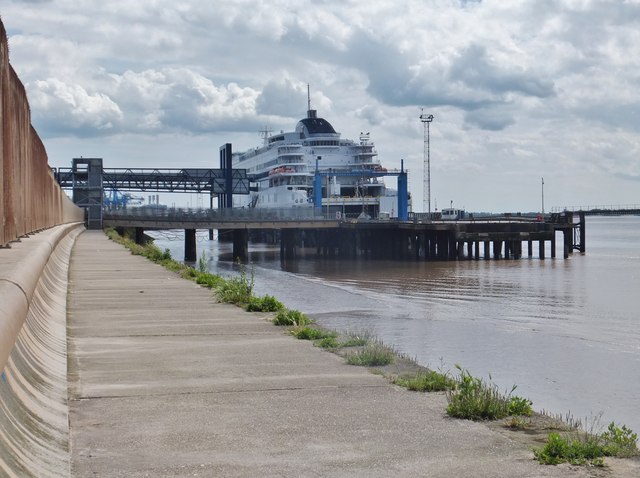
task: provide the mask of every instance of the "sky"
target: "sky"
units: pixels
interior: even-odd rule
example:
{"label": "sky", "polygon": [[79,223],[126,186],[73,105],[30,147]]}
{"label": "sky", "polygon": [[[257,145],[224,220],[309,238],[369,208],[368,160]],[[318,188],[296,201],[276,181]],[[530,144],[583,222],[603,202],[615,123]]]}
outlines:
{"label": "sky", "polygon": [[[291,131],[306,114],[308,84],[312,107],[344,137],[357,140],[361,132],[369,132],[384,166],[398,168],[402,159],[408,171],[414,211],[425,210],[425,130],[419,116],[423,113],[435,116],[429,127],[432,210],[452,205],[472,211],[509,212],[550,210],[574,206],[640,204],[640,0],[211,0],[130,0],[1,0],[0,15],[9,35],[10,61],[28,91],[33,124],[43,140],[53,167],[70,167],[72,157],[102,157],[105,167],[219,167],[219,146],[229,142],[237,152],[261,145],[259,130]],[[200,202],[192,196],[179,201]]]}

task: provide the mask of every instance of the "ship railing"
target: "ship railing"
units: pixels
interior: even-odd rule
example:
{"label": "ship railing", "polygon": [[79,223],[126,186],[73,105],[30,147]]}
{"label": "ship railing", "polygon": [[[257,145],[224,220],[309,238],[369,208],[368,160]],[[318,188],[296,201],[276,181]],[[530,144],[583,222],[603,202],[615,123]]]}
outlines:
{"label": "ship railing", "polygon": [[104,211],[103,218],[108,219],[125,219],[158,220],[178,222],[183,221],[191,222],[222,221],[280,221],[303,220],[336,220],[335,216],[327,217],[310,204],[304,206],[284,208],[261,208],[241,207],[217,209],[201,208],[166,208],[145,206],[119,209],[115,211]]}

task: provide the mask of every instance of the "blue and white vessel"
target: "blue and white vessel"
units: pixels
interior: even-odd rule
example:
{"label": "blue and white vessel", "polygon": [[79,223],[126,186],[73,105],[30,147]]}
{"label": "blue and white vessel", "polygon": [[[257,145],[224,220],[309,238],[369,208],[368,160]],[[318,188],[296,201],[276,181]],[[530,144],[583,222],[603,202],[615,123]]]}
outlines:
{"label": "blue and white vessel", "polygon": [[246,198],[234,197],[235,205],[259,208],[297,208],[313,206],[314,175],[317,169],[323,173],[322,186],[322,209],[346,217],[364,214],[373,217],[396,217],[398,210],[397,190],[387,188],[382,177],[388,170],[381,165],[369,133],[361,133],[358,141],[343,138],[328,121],[317,116],[317,111],[309,108],[306,117],[298,122],[294,131],[273,134],[269,131],[262,131],[263,145],[247,151],[233,154],[233,167],[246,170],[252,181],[252,190],[248,204]]}

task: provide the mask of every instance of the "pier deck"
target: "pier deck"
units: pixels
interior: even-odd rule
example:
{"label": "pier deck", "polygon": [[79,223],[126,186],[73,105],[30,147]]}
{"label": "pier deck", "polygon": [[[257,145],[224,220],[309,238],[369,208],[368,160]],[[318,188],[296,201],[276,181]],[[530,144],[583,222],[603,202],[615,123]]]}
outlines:
{"label": "pier deck", "polygon": [[441,260],[519,258],[523,256],[522,243],[527,242],[527,257],[533,257],[533,243],[537,242],[539,259],[546,257],[546,243],[550,246],[549,257],[556,258],[556,233],[562,233],[562,255],[567,259],[575,249],[585,253],[585,222],[583,213],[579,213],[579,221],[574,223],[574,213],[552,214],[548,218],[500,217],[454,221],[420,221],[417,217],[410,221],[340,219],[323,217],[303,216],[306,210],[297,210],[299,217],[295,217],[296,210],[245,210],[241,209],[217,210],[157,210],[142,208],[129,211],[116,211],[104,216],[103,225],[118,228],[135,228],[136,241],[144,241],[144,229],[185,229],[185,261],[193,262],[197,259],[196,229],[208,229],[213,239],[213,228],[224,232],[233,242],[233,256],[243,260],[247,259],[250,236],[259,237],[261,241],[280,242],[282,258],[296,257],[296,248],[311,244],[323,255],[349,257],[361,256],[384,259]]}

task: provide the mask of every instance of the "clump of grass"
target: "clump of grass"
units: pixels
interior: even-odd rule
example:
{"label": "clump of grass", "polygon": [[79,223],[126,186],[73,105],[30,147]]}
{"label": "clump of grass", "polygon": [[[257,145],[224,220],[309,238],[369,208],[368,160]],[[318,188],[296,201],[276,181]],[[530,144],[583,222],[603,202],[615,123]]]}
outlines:
{"label": "clump of grass", "polygon": [[312,322],[305,314],[297,310],[288,309],[284,309],[279,311],[273,320],[274,325],[283,326],[301,326],[308,325]]}
{"label": "clump of grass", "polygon": [[316,341],[315,344],[320,347],[326,349],[335,349],[340,347],[340,345],[336,337],[327,337]]}
{"label": "clump of grass", "polygon": [[516,388],[515,384],[509,393],[501,393],[497,385],[491,382],[486,382],[480,378],[474,377],[467,371],[456,365],[456,367],[460,372],[458,387],[448,393],[448,401],[447,414],[453,417],[474,420],[493,420],[503,418],[513,414],[529,416],[532,412],[530,400],[512,395]]}
{"label": "clump of grass", "polygon": [[565,414],[553,413],[543,409],[540,414],[550,419],[549,423],[544,427],[548,430],[563,431],[576,431],[583,428],[583,424],[581,420],[573,416],[573,415],[570,411]]}
{"label": "clump of grass", "polygon": [[265,295],[261,297],[251,296],[246,308],[247,311],[256,312],[275,312],[285,309],[284,304],[278,300],[274,297],[269,295]]}
{"label": "clump of grass", "polygon": [[531,427],[532,423],[531,418],[519,416],[512,416],[505,424],[506,427],[516,430],[525,430]]}
{"label": "clump of grass", "polygon": [[195,271],[195,282],[198,284],[210,289],[217,289],[218,287],[222,287],[226,280],[218,275],[207,272],[203,272]]}
{"label": "clump of grass", "polygon": [[186,279],[193,280],[195,280],[198,274],[198,271],[192,267],[185,267],[181,272],[181,276]]}
{"label": "clump of grass", "polygon": [[385,345],[380,342],[375,342],[373,343],[369,343],[356,352],[351,353],[346,356],[346,363],[351,365],[366,366],[383,366],[393,363],[395,359],[395,352],[392,348]]}
{"label": "clump of grass", "polygon": [[203,273],[207,272],[207,262],[206,255],[205,251],[202,251],[202,253],[198,261],[198,271],[202,273]]}
{"label": "clump of grass", "polygon": [[243,264],[239,264],[239,273],[238,275],[220,282],[215,288],[215,295],[220,302],[235,304],[240,305],[248,304],[252,296],[254,283],[254,271],[253,268],[250,275],[247,274],[245,266]]}
{"label": "clump of grass", "polygon": [[429,370],[417,372],[413,377],[398,377],[392,381],[395,384],[404,387],[410,390],[426,392],[441,391],[451,390],[456,387],[457,382],[447,374]]}
{"label": "clump of grass", "polygon": [[308,325],[304,325],[293,329],[291,332],[295,337],[301,340],[311,340],[313,341],[318,340],[322,340],[330,338],[336,339],[338,333],[315,328]]}
{"label": "clump of grass", "polygon": [[608,456],[625,457],[630,457],[638,455],[637,443],[638,437],[632,430],[624,425],[620,427],[611,422],[604,433],[584,432],[577,430],[562,434],[555,432],[549,434],[546,444],[542,447],[534,450],[534,456],[542,464],[555,465],[566,462],[576,465],[604,466],[603,458]]}
{"label": "clump of grass", "polygon": [[572,439],[554,432],[549,434],[547,442],[543,447],[534,451],[534,456],[541,464],[556,465],[562,463],[568,462],[575,465],[583,465],[588,463],[595,466],[601,466],[604,464],[602,458],[603,456],[601,448],[594,439],[583,440],[576,438]]}
{"label": "clump of grass", "polygon": [[345,340],[340,342],[340,347],[352,347],[365,346],[373,340],[373,335],[371,331],[365,330],[354,330],[346,332],[345,336]]}
{"label": "clump of grass", "polygon": [[107,228],[105,233],[110,239],[128,248],[133,255],[140,255],[154,262],[159,264],[172,271],[181,273],[189,267],[182,263],[174,260],[171,255],[169,249],[162,250],[153,243],[138,244],[129,237],[120,235],[114,228]]}

